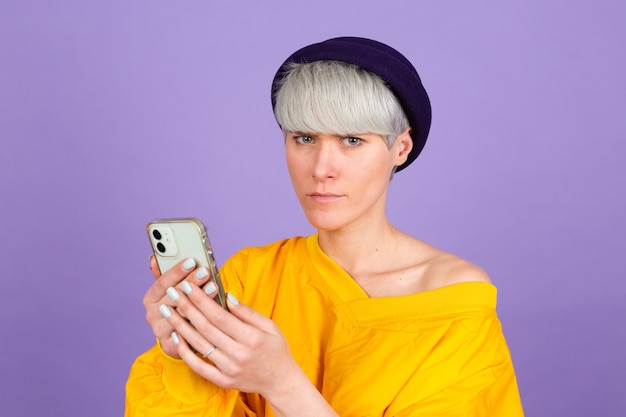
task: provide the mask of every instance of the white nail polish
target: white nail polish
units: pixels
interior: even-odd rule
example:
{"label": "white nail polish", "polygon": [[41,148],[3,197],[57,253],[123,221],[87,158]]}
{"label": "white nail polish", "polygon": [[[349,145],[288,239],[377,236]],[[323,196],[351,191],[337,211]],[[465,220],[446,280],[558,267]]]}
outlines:
{"label": "white nail polish", "polygon": [[166,293],[171,300],[175,302],[180,298],[180,294],[179,293],[175,288],[171,287],[169,287],[166,291]]}
{"label": "white nail polish", "polygon": [[172,314],[172,312],[168,306],[164,304],[161,304],[159,307],[159,311],[160,311],[164,318],[169,318]]}
{"label": "white nail polish", "polygon": [[192,287],[187,281],[183,281],[181,284],[181,288],[185,294],[189,295],[192,291]]}
{"label": "white nail polish", "polygon": [[171,334],[171,338],[174,344],[177,345],[180,343],[180,339],[177,333],[176,332],[172,332]]}
{"label": "white nail polish", "polygon": [[239,302],[235,296],[230,293],[227,294],[228,300],[232,305],[238,305],[239,303]]}
{"label": "white nail polish", "polygon": [[211,295],[213,293],[217,290],[216,286],[214,282],[209,282],[204,288],[204,290],[207,295]]}
{"label": "white nail polish", "polygon": [[195,261],[193,258],[187,258],[183,264],[183,266],[184,270],[188,271],[192,269],[196,266],[196,262]]}
{"label": "white nail polish", "polygon": [[208,276],[209,274],[207,268],[203,267],[197,271],[195,275],[196,279],[201,280]]}

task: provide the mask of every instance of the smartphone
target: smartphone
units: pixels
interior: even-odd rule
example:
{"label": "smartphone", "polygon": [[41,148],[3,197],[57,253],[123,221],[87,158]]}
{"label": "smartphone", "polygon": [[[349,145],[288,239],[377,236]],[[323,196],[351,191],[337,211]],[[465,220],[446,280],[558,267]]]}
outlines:
{"label": "smartphone", "polygon": [[214,300],[224,308],[227,309],[226,297],[213,252],[204,224],[198,218],[173,218],[156,220],[148,223],[146,227],[153,251],[161,273],[164,273],[182,260],[193,257],[199,267],[203,266],[208,269],[218,290]]}

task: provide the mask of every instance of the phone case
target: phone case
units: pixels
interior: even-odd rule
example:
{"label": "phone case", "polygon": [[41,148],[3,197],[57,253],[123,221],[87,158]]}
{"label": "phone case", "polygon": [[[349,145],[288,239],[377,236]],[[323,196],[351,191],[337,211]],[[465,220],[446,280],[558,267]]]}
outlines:
{"label": "phone case", "polygon": [[204,225],[198,218],[174,218],[156,220],[147,224],[146,228],[156,260],[162,274],[182,260],[189,258],[193,258],[199,266],[205,266],[210,272],[212,278],[218,288],[218,292],[214,299],[223,307],[227,309],[225,294],[211,245]]}

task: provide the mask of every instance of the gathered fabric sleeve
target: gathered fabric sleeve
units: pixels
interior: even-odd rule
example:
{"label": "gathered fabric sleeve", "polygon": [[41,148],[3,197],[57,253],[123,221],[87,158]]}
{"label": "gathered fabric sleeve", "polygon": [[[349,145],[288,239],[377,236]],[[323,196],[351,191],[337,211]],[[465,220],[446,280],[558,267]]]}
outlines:
{"label": "gathered fabric sleeve", "polygon": [[164,353],[158,343],[138,357],[132,366],[126,386],[126,398],[125,417],[137,417],[186,416],[193,417],[226,416],[248,417],[257,416],[245,404],[244,399],[238,391],[223,389],[206,380],[191,370],[183,360],[173,358]]}

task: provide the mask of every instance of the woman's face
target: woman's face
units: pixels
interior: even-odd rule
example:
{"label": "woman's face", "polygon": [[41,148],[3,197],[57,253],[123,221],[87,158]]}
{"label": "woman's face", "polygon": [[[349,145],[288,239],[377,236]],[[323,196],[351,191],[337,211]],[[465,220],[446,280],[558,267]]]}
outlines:
{"label": "woman's face", "polygon": [[318,230],[339,230],[385,216],[386,195],[393,167],[404,163],[412,146],[412,142],[408,130],[398,137],[390,150],[381,136],[374,134],[364,134],[353,137],[344,137],[335,135],[294,132],[286,132],[286,156],[288,168],[294,189],[309,222]]}

